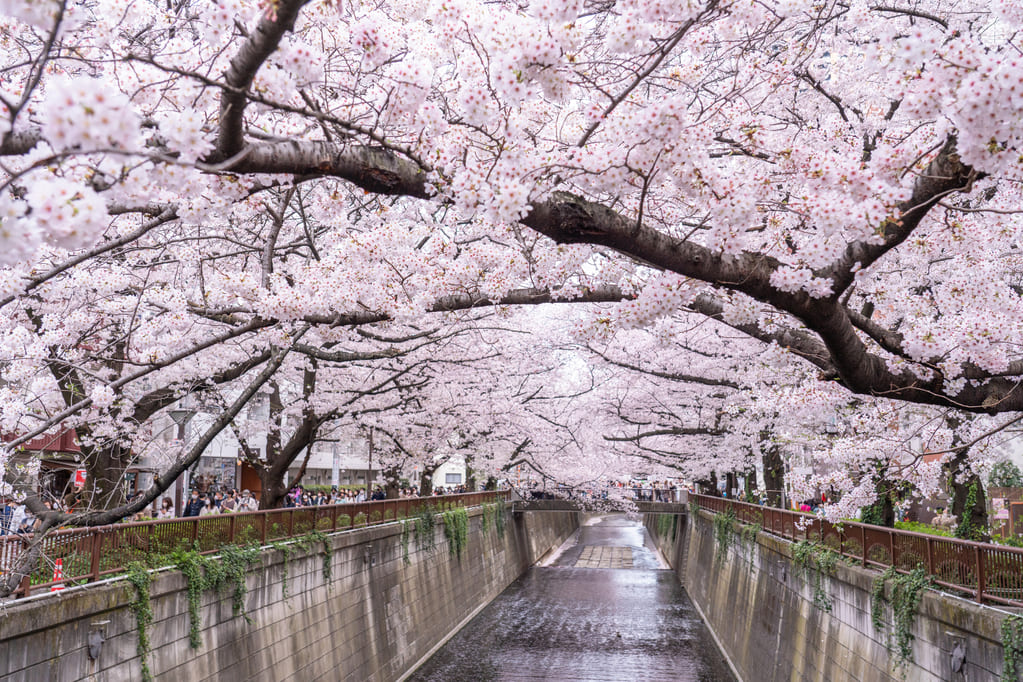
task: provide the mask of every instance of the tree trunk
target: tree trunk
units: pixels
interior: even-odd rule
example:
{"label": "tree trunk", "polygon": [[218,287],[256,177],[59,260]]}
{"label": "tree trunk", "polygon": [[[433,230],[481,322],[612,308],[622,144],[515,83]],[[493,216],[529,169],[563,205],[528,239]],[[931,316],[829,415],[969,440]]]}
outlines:
{"label": "tree trunk", "polygon": [[757,477],[755,468],[751,466],[744,470],[744,492],[746,501],[754,501],[754,493],[756,486],[756,479]]}
{"label": "tree trunk", "polygon": [[771,507],[784,508],[784,494],[785,476],[784,465],[779,446],[769,442],[763,432],[761,436],[762,464],[767,503]]}
{"label": "tree trunk", "polygon": [[419,494],[422,497],[430,497],[433,493],[433,475],[435,472],[437,467],[433,466],[424,466],[423,473],[420,479]]}
{"label": "tree trunk", "polygon": [[288,492],[288,487],[283,481],[283,477],[275,474],[269,467],[256,467],[261,482],[262,490],[260,494],[259,505],[259,510],[274,509],[279,508],[283,506],[285,498]]}
{"label": "tree trunk", "polygon": [[969,467],[966,451],[956,455],[945,467],[951,499],[951,513],[960,521],[955,533],[956,537],[982,542],[990,541],[985,490],[981,478]]}
{"label": "tree trunk", "polygon": [[130,449],[114,445],[107,448],[96,448],[87,454],[83,452],[86,471],[86,481],[82,497],[84,506],[91,510],[108,510],[123,505],[126,500],[124,478],[131,456]]}
{"label": "tree trunk", "polygon": [[384,489],[386,499],[397,499],[400,495],[400,484],[401,470],[398,468],[390,468],[384,471],[384,480],[385,478]]}
{"label": "tree trunk", "polygon": [[711,472],[709,478],[696,481],[703,494],[710,496],[720,497],[720,493],[718,489],[716,472]]}
{"label": "tree trunk", "polygon": [[733,498],[738,487],[737,478],[734,471],[730,471],[726,473],[725,497]]}

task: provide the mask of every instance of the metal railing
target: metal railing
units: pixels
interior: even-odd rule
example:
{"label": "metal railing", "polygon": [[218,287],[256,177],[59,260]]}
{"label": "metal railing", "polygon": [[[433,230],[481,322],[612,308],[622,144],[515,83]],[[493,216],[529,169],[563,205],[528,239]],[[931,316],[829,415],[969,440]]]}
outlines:
{"label": "metal railing", "polygon": [[843,555],[857,560],[865,567],[892,567],[901,572],[906,573],[922,565],[938,586],[968,594],[982,604],[986,602],[1012,606],[1023,606],[1023,549],[932,535],[854,522],[832,523],[810,514],[741,502],[730,499],[691,494],[689,499],[701,508],[721,514],[733,509],[738,521],[749,524],[759,524],[765,531],[794,541],[805,540],[817,541]]}
{"label": "metal railing", "polygon": [[[22,597],[60,583],[69,584],[92,582],[126,570],[129,563],[158,555],[196,548],[203,554],[215,553],[225,546],[258,542],[261,546],[279,540],[302,536],[314,530],[326,533],[390,522],[433,508],[438,512],[450,506],[467,507],[510,500],[510,491],[499,491],[279,509],[249,512],[240,512],[59,530],[46,534],[37,564],[12,596]],[[33,535],[0,535],[0,574],[13,568],[32,540]],[[57,558],[62,562],[63,581],[53,581]]]}

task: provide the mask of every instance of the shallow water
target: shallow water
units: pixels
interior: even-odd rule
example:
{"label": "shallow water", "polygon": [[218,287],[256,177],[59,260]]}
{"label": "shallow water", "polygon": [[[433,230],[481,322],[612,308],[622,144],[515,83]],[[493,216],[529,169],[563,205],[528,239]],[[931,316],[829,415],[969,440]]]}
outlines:
{"label": "shallow water", "polygon": [[640,522],[616,514],[581,528],[571,545],[567,542],[550,566],[535,566],[511,585],[408,679],[418,682],[481,682],[511,680],[606,681],[630,681],[635,680],[723,682],[734,680],[717,647],[672,571],[666,569]]}

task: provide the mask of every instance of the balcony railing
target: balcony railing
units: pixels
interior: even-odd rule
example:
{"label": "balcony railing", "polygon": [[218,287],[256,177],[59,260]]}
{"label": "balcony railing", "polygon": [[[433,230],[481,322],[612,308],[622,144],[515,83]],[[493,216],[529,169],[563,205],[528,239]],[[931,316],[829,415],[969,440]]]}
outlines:
{"label": "balcony railing", "polygon": [[[509,491],[499,491],[400,499],[219,514],[53,531],[45,535],[38,563],[12,596],[21,597],[48,589],[59,582],[67,585],[94,581],[125,571],[131,561],[142,561],[155,555],[168,555],[176,550],[198,549],[203,554],[215,553],[227,545],[257,543],[261,545],[304,535],[314,530],[326,533],[390,522],[432,509],[439,512],[449,507],[471,507],[510,499]],[[0,535],[0,574],[12,570],[33,539],[31,535]],[[53,581],[57,558],[62,562],[63,581]]]}
{"label": "balcony railing", "polygon": [[690,499],[702,508],[719,513],[732,509],[738,521],[748,524],[759,524],[765,531],[794,541],[807,540],[819,542],[844,556],[857,560],[864,567],[894,568],[904,574],[922,565],[939,586],[969,595],[977,601],[1013,606],[1023,606],[1023,549],[931,535],[853,522],[832,523],[809,514],[703,495],[690,495]]}

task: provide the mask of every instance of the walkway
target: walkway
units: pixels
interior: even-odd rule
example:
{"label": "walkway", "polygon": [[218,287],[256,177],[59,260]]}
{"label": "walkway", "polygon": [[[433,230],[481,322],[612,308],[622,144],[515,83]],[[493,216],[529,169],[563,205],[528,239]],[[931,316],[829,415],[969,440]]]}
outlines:
{"label": "walkway", "polygon": [[641,524],[620,514],[595,518],[543,565],[534,567],[509,587],[409,679],[419,682],[476,682],[516,680],[713,682],[734,680],[710,636],[681,587],[674,573],[665,567]]}

